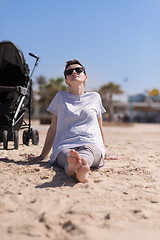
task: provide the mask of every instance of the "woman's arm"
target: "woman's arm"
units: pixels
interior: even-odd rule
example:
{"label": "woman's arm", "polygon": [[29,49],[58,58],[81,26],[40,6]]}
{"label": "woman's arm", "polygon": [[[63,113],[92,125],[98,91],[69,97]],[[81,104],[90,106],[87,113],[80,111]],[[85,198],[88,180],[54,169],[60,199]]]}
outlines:
{"label": "woman's arm", "polygon": [[[98,117],[98,121],[101,133],[104,146],[104,147],[106,150],[105,146],[106,148],[105,138],[103,126],[102,119],[102,115],[99,119]],[[105,160],[107,156],[107,153],[105,153],[105,158],[104,156]]]}
{"label": "woman's arm", "polygon": [[[99,119],[98,117],[98,121],[101,133],[104,145],[104,148],[106,146],[104,133],[102,119],[102,115]],[[105,159],[110,160],[118,160],[119,159],[118,156],[113,156],[115,155],[111,156],[107,156],[107,152],[105,155]]]}
{"label": "woman's arm", "polygon": [[98,117],[98,121],[101,133],[103,141],[104,146],[104,148],[106,144],[105,141],[105,137],[104,133],[102,119],[102,115],[99,119]]}
{"label": "woman's arm", "polygon": [[46,138],[45,141],[44,146],[43,148],[40,156],[44,158],[47,157],[53,145],[55,136],[56,135],[57,121],[57,117],[56,115],[52,113],[52,117],[51,124],[47,132]]}
{"label": "woman's arm", "polygon": [[29,155],[28,156],[28,160],[33,160],[34,162],[38,162],[43,160],[49,153],[53,145],[55,136],[56,134],[57,121],[57,117],[56,115],[52,113],[52,117],[51,124],[47,132],[46,138],[45,141],[41,154],[38,156],[34,156],[33,154]]}

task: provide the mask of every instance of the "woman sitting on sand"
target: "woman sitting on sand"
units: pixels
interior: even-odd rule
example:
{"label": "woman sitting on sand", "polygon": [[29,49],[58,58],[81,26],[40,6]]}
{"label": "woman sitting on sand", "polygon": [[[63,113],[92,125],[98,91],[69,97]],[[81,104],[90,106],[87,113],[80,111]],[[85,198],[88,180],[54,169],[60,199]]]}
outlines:
{"label": "woman sitting on sand", "polygon": [[48,108],[52,115],[52,121],[47,133],[45,143],[40,156],[36,159],[43,160],[48,154],[53,146],[53,150],[49,162],[52,166],[54,162],[64,169],[67,175],[71,177],[76,177],[78,181],[83,183],[88,181],[88,173],[91,168],[99,168],[104,165],[105,147],[105,142],[102,121],[102,114],[106,111],[102,105],[100,95],[96,92],[84,92],[84,87],[87,77],[85,69],[79,61],[74,59],[73,61],[67,61],[64,72],[65,80],[66,84],[69,86],[70,92],[66,92],[62,91],[58,92],[50,104]]}

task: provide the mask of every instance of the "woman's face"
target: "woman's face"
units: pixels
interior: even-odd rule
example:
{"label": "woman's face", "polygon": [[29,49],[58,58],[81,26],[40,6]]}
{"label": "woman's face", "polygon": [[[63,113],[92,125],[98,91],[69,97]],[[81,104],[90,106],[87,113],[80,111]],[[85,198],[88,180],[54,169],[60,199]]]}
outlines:
{"label": "woman's face", "polygon": [[69,66],[68,67],[66,70],[66,71],[68,70],[72,70],[73,68],[73,71],[70,71],[68,76],[67,74],[65,81],[67,85],[75,84],[73,85],[82,83],[84,84],[87,80],[87,76],[85,75],[83,71],[82,70],[81,72],[82,66],[78,64],[74,64]]}

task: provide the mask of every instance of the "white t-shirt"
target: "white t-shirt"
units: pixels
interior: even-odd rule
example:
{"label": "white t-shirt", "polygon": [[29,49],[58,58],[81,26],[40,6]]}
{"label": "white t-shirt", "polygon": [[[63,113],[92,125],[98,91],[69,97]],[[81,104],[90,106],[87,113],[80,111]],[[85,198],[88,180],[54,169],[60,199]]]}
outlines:
{"label": "white t-shirt", "polygon": [[57,116],[57,126],[56,135],[54,140],[53,149],[52,153],[50,157],[50,162],[52,163],[56,160],[57,154],[64,149],[76,147],[81,146],[85,144],[95,144],[100,148],[103,158],[105,154],[105,150],[103,142],[101,133],[98,122],[98,118],[105,112],[105,110],[102,104],[100,95],[96,92],[88,92],[81,95],[73,95],[69,92],[59,91],[53,99],[49,106],[47,110],[53,113]]}

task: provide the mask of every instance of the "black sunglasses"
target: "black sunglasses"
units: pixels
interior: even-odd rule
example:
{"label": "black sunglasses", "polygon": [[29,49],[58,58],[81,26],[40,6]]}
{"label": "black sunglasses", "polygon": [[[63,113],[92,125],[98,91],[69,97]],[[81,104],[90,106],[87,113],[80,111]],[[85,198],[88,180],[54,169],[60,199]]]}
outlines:
{"label": "black sunglasses", "polygon": [[75,70],[77,74],[81,74],[79,73],[84,72],[83,68],[80,68],[79,67],[75,68],[69,69],[65,71],[65,75],[69,76],[70,75],[72,74],[74,70]]}

